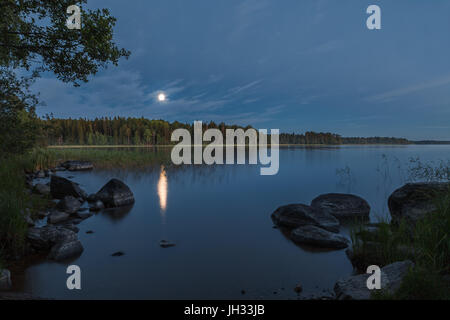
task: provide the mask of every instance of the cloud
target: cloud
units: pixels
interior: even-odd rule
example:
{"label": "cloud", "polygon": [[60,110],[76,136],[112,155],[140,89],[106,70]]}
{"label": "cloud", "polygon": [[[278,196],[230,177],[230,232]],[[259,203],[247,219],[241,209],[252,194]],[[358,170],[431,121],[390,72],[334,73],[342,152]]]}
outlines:
{"label": "cloud", "polygon": [[379,94],[368,97],[366,100],[370,102],[388,102],[400,97],[418,92],[429,89],[442,86],[450,83],[450,76],[444,77],[421,83],[402,88],[397,89],[389,91]]}

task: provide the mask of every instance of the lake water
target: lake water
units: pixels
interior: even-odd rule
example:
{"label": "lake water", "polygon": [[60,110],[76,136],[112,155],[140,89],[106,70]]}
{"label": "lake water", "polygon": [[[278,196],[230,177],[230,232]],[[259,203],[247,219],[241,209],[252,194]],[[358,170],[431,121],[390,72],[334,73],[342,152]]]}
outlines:
{"label": "lake water", "polygon": [[[110,178],[116,177],[124,181],[133,191],[136,201],[133,207],[116,212],[101,212],[79,224],[79,237],[85,250],[79,258],[65,263],[38,261],[26,268],[23,275],[16,276],[15,289],[50,298],[73,299],[298,299],[293,289],[299,283],[303,285],[305,295],[320,294],[325,290],[332,290],[335,280],[352,274],[352,267],[343,250],[327,251],[297,246],[285,237],[278,228],[274,230],[270,215],[279,206],[292,203],[308,203],[319,194],[334,192],[354,193],[366,199],[372,207],[371,220],[388,216],[387,199],[390,193],[408,180],[409,159],[419,157],[423,162],[450,159],[450,146],[342,146],[312,148],[294,147],[280,149],[280,170],[276,176],[260,176],[258,165],[190,166],[176,169],[123,170],[119,171],[97,170],[89,172],[64,172],[59,174],[77,182],[89,193],[97,192]],[[82,290],[68,290],[66,286],[66,267],[72,263],[80,266],[82,273]],[[161,248],[158,243],[163,239],[175,242],[175,247]],[[120,250],[126,254],[118,258],[111,255]],[[348,229],[344,227],[341,232],[348,235]]]}

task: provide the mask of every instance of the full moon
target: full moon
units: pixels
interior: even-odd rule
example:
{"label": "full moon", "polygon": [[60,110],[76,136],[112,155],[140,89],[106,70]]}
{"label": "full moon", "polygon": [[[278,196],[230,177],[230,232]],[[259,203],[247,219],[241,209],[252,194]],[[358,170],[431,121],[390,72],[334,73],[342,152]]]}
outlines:
{"label": "full moon", "polygon": [[159,93],[157,99],[158,97],[158,101],[161,102],[165,101],[166,99],[166,95],[163,93]]}

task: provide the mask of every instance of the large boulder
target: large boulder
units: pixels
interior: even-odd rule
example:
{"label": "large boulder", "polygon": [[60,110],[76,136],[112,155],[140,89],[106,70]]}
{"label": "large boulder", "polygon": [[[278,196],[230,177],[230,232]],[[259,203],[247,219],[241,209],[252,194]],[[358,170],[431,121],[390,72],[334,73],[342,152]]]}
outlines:
{"label": "large boulder", "polygon": [[93,165],[91,162],[87,161],[67,161],[59,165],[64,168],[65,168],[70,171],[80,171],[91,170],[93,169]]}
{"label": "large boulder", "polygon": [[281,206],[272,213],[271,217],[274,223],[278,226],[290,228],[296,228],[301,226],[310,225],[314,225],[332,232],[339,232],[339,221],[331,215],[315,209],[309,206],[302,204],[291,204],[289,205]]}
{"label": "large boulder", "polygon": [[102,201],[106,208],[110,208],[124,206],[131,204],[135,201],[133,193],[127,185],[121,181],[117,179],[111,179],[108,183],[99,190],[96,195],[96,199]]}
{"label": "large boulder", "polygon": [[48,225],[41,228],[29,228],[27,234],[27,240],[31,246],[35,249],[39,251],[43,251],[48,250],[54,245],[58,243],[74,241],[77,240],[77,233],[67,227],[57,226],[52,225]]}
{"label": "large boulder", "polygon": [[80,201],[76,198],[72,196],[66,196],[56,205],[57,209],[70,214],[74,214],[80,209],[81,205]]}
{"label": "large boulder", "polygon": [[311,206],[326,213],[330,214],[340,220],[357,219],[369,219],[370,208],[369,204],[365,200],[358,196],[350,194],[330,193],[321,195],[312,200]]}
{"label": "large boulder", "polygon": [[79,240],[75,240],[73,241],[69,241],[61,242],[56,244],[52,247],[48,256],[49,259],[57,261],[61,261],[79,256],[83,251],[84,250],[82,245],[80,241]]}
{"label": "large boulder", "polygon": [[313,225],[305,225],[307,226],[302,226],[295,229],[291,232],[290,237],[296,243],[309,245],[323,248],[336,249],[342,249],[348,247],[349,243],[349,240],[343,236],[339,234],[333,233],[315,226]]}
{"label": "large boulder", "polygon": [[10,271],[6,269],[0,269],[0,291],[3,291],[10,290],[12,286],[11,277]]}
{"label": "large boulder", "polygon": [[450,190],[450,183],[409,183],[394,191],[390,196],[388,200],[388,204],[393,223],[398,223],[402,220],[405,220],[413,225],[428,214],[436,210],[436,207],[434,202],[435,197]]}
{"label": "large boulder", "polygon": [[[337,300],[369,300],[373,291],[367,288],[367,280],[372,274],[362,274],[360,275],[351,276],[340,280],[335,284],[334,289]],[[392,294],[399,288],[404,277],[414,265],[411,261],[407,260],[406,261],[396,262],[381,268],[381,290],[385,290],[388,294]]]}
{"label": "large boulder", "polygon": [[87,199],[87,194],[80,188],[78,184],[69,180],[65,178],[54,175],[51,175],[50,188],[52,197],[58,199],[62,199],[67,196],[72,196],[76,198]]}

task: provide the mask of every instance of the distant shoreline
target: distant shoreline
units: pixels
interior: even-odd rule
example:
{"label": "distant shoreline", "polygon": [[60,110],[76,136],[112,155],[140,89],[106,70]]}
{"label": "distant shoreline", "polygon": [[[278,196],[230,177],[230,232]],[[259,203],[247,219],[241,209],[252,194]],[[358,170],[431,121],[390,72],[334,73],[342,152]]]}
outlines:
{"label": "distant shoreline", "polygon": [[[280,147],[299,146],[329,147],[332,146],[400,146],[423,145],[450,145],[450,140],[449,142],[439,141],[433,142],[435,143],[429,142],[425,143],[417,142],[412,142],[407,144],[385,143],[349,144],[286,144],[279,144]],[[53,149],[63,149],[100,148],[146,148],[163,147],[167,148],[169,147],[173,147],[176,145],[169,145],[163,144],[165,145],[50,145],[46,148]],[[219,145],[223,147],[232,146],[243,146],[241,145]],[[206,146],[209,144],[205,144],[201,146]],[[248,147],[250,145],[244,145]],[[270,145],[270,143],[267,144]]]}

